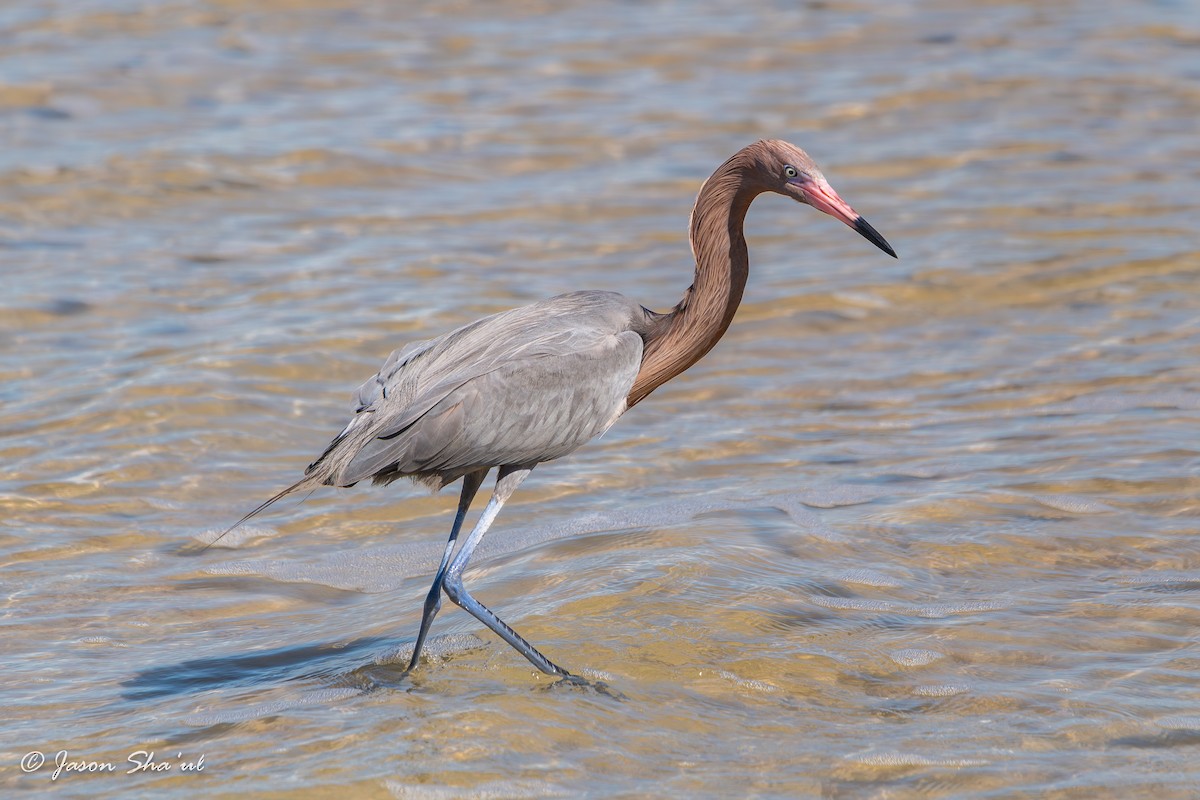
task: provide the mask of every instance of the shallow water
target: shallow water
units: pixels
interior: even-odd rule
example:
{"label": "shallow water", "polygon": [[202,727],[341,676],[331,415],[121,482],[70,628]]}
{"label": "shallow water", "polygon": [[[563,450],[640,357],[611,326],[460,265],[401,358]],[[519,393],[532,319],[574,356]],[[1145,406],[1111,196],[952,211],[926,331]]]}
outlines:
{"label": "shallow water", "polygon": [[[7,795],[393,797],[479,796],[1194,797],[1200,776],[1200,446],[1200,315],[1197,211],[1200,15],[1191,4],[1070,2],[725,4],[399,3],[321,0],[76,0],[54,4],[21,0],[0,7],[0,404],[0,540],[4,669],[0,785]],[[534,471],[482,545],[466,583],[552,659],[611,686],[616,696],[555,686],[465,613],[448,607],[436,621],[429,661],[408,681],[398,675],[453,514],[454,490],[432,497],[412,486],[326,491],[283,503],[201,555],[190,551],[299,474],[352,412],[349,394],[394,348],[489,313],[578,287],[615,288],[656,309],[670,308],[690,279],[685,219],[699,182],[734,149],[765,135],[798,141],[902,255],[894,262],[835,222],[775,197],[758,200],[747,221],[753,271],[744,304],[723,344],[584,450]],[[75,761],[114,763],[116,774],[52,774],[58,751]],[[136,751],[152,751],[170,770],[125,774]],[[20,764],[34,750],[50,761],[27,775]]]}

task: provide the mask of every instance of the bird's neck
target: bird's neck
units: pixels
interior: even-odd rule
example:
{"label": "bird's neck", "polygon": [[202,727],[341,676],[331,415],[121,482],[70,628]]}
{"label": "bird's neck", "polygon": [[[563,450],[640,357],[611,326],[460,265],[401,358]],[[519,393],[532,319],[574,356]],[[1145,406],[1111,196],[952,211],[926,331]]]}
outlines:
{"label": "bird's neck", "polygon": [[673,310],[658,317],[645,341],[642,365],[627,401],[630,408],[664,383],[687,369],[707,353],[725,333],[741,301],[748,274],[748,253],[743,231],[745,215],[753,199],[761,191],[745,179],[746,170],[735,155],[712,175],[701,189],[690,220],[690,239],[696,262],[694,281]]}

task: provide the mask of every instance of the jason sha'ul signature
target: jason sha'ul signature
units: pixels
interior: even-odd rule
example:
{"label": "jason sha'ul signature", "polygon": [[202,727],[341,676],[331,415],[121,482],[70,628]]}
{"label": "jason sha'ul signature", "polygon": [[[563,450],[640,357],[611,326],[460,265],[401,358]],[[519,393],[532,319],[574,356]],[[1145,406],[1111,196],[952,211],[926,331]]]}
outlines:
{"label": "jason sha'ul signature", "polygon": [[[126,765],[119,765],[113,762],[81,759],[73,759],[68,751],[64,749],[54,754],[54,768],[51,774],[51,780],[56,782],[61,776],[73,773],[112,773],[125,772],[123,774],[179,772],[202,772],[205,768],[205,754],[192,759],[184,759],[182,752],[176,754],[176,760],[159,760],[154,751],[141,750],[130,753],[126,759]],[[27,773],[37,772],[47,763],[46,755],[40,751],[30,751],[23,756],[20,763],[21,769]]]}

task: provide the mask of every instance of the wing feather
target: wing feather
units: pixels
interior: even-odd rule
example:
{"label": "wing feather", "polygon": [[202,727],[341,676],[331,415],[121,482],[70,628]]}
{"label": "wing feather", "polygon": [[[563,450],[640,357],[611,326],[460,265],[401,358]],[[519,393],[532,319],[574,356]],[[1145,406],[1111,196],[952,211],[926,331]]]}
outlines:
{"label": "wing feather", "polygon": [[393,354],[380,371],[356,392],[357,414],[308,471],[314,480],[346,487],[369,477],[383,483],[408,474],[441,486],[470,471],[488,466],[548,461],[565,455],[608,428],[624,410],[625,400],[641,365],[642,336],[631,328],[631,317],[641,309],[621,296],[604,292],[579,292],[489,317],[433,340],[413,344]]}

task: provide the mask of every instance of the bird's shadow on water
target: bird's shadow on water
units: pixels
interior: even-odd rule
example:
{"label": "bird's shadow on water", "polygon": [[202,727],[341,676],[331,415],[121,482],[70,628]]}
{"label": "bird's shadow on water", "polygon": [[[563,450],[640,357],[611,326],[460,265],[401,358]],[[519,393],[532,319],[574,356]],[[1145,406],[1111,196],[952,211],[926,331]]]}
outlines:
{"label": "bird's shadow on water", "polygon": [[[174,664],[143,670],[121,684],[123,700],[149,702],[210,692],[233,692],[236,696],[210,710],[188,714],[187,729],[162,733],[166,742],[176,744],[208,740],[247,720],[273,717],[289,709],[313,703],[325,704],[349,697],[392,691],[410,691],[417,687],[407,669],[411,643],[387,648],[388,638],[370,637],[349,642],[288,647],[250,654],[191,659]],[[629,698],[604,682],[572,676],[538,688],[544,691],[568,691],[600,696],[619,703]],[[452,643],[450,649],[459,652],[484,644],[470,635],[444,637]],[[269,690],[290,683],[299,684],[299,692],[289,690],[282,696]],[[243,692],[254,692],[265,689],[266,697],[253,701]],[[438,638],[428,642],[436,648]]]}
{"label": "bird's shadow on water", "polygon": [[[124,700],[141,701],[186,695],[204,691],[243,688],[293,681],[315,681],[336,686],[338,676],[351,676],[372,660],[372,655],[388,648],[389,640],[381,637],[369,637],[345,642],[286,647],[244,655],[231,655],[191,659],[177,663],[143,670],[122,683]],[[387,669],[386,665],[378,665],[379,669]]]}
{"label": "bird's shadow on water", "polygon": [[[396,652],[395,640],[379,637],[367,637],[352,641],[284,647],[242,655],[235,654],[191,659],[139,671],[122,683],[122,700],[155,704],[179,699],[188,707],[179,719],[183,728],[171,727],[158,733],[168,745],[182,745],[211,740],[248,721],[271,718],[309,704],[327,705],[346,698],[388,689],[400,689],[408,677],[403,665],[381,660],[380,653]],[[195,696],[204,695],[199,707],[192,707]]]}

